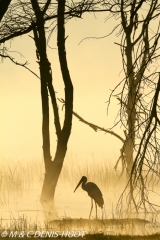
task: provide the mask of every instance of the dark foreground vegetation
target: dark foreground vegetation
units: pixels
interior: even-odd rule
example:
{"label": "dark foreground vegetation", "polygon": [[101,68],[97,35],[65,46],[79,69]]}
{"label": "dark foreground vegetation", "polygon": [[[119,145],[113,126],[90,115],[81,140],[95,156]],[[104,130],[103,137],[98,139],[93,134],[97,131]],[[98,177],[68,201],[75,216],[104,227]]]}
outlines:
{"label": "dark foreground vegetation", "polygon": [[[60,240],[69,239],[84,239],[88,240],[97,239],[126,240],[146,240],[151,239],[156,240],[160,240],[160,236],[159,225],[157,226],[147,220],[135,218],[128,218],[124,219],[107,219],[103,220],[97,219],[90,220],[86,219],[72,219],[54,220],[49,222],[44,226],[47,228],[39,228],[39,231],[37,225],[31,225],[28,228],[25,220],[18,221],[12,222],[12,226],[5,230],[5,227],[1,228],[0,233],[0,239],[45,239],[56,239]],[[139,227],[141,231],[137,231]]]}
{"label": "dark foreground vegetation", "polygon": [[[88,234],[83,237],[84,238],[80,237],[77,238],[73,237],[64,237],[58,236],[57,238],[53,237],[52,238],[48,237],[41,237],[35,238],[34,236],[29,238],[26,236],[20,239],[27,239],[33,240],[38,239],[46,239],[44,240],[53,239],[61,240],[72,239],[70,240],[76,239],[80,239],[93,240],[97,239],[104,240],[152,240],[160,240],[160,234],[157,234],[145,236],[132,236],[126,235],[124,236],[120,235],[116,236],[112,236],[101,234]],[[0,235],[0,239],[12,239],[8,237],[5,238],[1,236]],[[19,239],[21,238],[19,237],[11,237],[14,239]]]}
{"label": "dark foreground vegetation", "polygon": [[109,240],[107,239],[112,240],[150,240],[148,239],[159,240],[160,238],[160,234],[158,234],[147,236],[132,236],[126,235],[124,236],[120,235],[116,236],[112,236],[101,234],[95,234],[91,235],[87,235],[83,238],[87,240],[98,239]]}

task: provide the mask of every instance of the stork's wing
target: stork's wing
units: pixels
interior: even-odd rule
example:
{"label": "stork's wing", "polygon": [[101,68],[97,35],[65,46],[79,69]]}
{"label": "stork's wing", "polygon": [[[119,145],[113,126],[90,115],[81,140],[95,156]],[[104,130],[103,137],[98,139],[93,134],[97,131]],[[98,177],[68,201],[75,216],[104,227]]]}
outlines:
{"label": "stork's wing", "polygon": [[104,202],[101,190],[99,189],[97,185],[91,182],[88,182],[85,186],[85,190],[87,191],[89,196],[95,200],[95,202],[100,206],[98,207],[103,207]]}

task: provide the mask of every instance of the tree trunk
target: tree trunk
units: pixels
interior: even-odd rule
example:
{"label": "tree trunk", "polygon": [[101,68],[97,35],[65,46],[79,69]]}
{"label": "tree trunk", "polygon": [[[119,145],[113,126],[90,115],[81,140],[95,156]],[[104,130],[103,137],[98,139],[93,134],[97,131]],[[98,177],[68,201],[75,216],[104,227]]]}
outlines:
{"label": "tree trunk", "polygon": [[[128,89],[127,98],[127,102],[125,106],[126,111],[127,115],[127,125],[125,133],[126,137],[126,138],[123,150],[124,150],[124,154],[126,163],[126,170],[129,177],[130,175],[133,164],[133,155],[135,144],[135,133],[136,113],[136,99],[137,83],[135,78],[133,62],[132,55],[133,49],[134,51],[134,46],[131,40],[132,36],[132,33],[134,25],[135,24],[132,18],[131,17],[129,23],[127,23],[127,16],[124,11],[124,1],[122,0],[121,3],[121,14],[122,24],[125,35],[125,40],[126,44],[125,48],[126,62],[126,71],[125,71],[127,87]],[[135,1],[134,3],[131,7],[130,15],[131,14],[132,16],[135,9]]]}
{"label": "tree trunk", "polygon": [[[67,149],[67,145],[69,137],[71,132],[72,122],[73,100],[73,87],[70,76],[67,64],[65,45],[65,31],[64,22],[65,0],[58,1],[58,20],[57,42],[58,48],[59,58],[63,80],[65,88],[65,112],[64,123],[62,129],[61,128],[60,123],[57,103],[54,89],[52,83],[52,76],[51,65],[47,58],[46,43],[43,16],[44,12],[40,10],[37,0],[31,0],[33,8],[35,12],[37,20],[37,27],[33,29],[34,34],[34,38],[37,49],[37,56],[39,60],[41,83],[42,112],[43,120],[42,125],[43,147],[43,151],[45,167],[45,176],[41,194],[40,200],[44,207],[46,212],[50,213],[52,208],[54,199],[56,186],[63,166],[63,163]],[[49,91],[52,103],[52,106],[54,114],[54,122],[56,130],[57,138],[57,146],[55,156],[53,162],[50,153],[50,147],[49,124],[49,112],[48,91]]]}
{"label": "tree trunk", "polygon": [[134,77],[133,65],[132,58],[132,50],[133,52],[131,41],[131,34],[128,29],[128,31],[126,35],[126,40],[127,44],[126,49],[127,69],[128,87],[128,99],[126,107],[127,117],[127,128],[126,143],[124,149],[125,156],[126,160],[126,169],[129,176],[130,176],[131,171],[133,164],[133,155],[135,143],[135,127],[136,111],[135,107],[136,93],[136,83]]}
{"label": "tree trunk", "polygon": [[45,212],[47,219],[53,219],[55,215],[54,202],[55,192],[58,180],[63,166],[63,163],[67,148],[66,150],[62,144],[61,148],[60,146],[58,147],[57,145],[57,153],[54,159],[54,161],[51,161],[50,166],[50,167],[46,169],[45,176],[42,189],[40,200]]}

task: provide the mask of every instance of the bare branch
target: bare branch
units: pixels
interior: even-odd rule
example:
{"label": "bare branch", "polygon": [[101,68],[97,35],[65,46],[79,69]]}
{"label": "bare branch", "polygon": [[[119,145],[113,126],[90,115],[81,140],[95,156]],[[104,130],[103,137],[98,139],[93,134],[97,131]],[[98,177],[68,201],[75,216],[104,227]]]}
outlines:
{"label": "bare branch", "polygon": [[7,55],[0,54],[1,57],[4,58],[9,58],[13,63],[17,65],[25,68],[26,69],[38,78],[40,79],[40,77],[34,72],[26,66],[28,62],[26,62],[22,64],[23,63],[18,63],[18,62],[14,60],[15,59]]}
{"label": "bare branch", "polygon": [[85,120],[76,113],[73,111],[73,115],[77,117],[79,120],[80,121],[84,123],[90,127],[95,131],[97,132],[97,130],[104,131],[102,132],[108,133],[116,137],[123,142],[124,142],[124,139],[120,136],[114,132],[103,128],[89,122]]}

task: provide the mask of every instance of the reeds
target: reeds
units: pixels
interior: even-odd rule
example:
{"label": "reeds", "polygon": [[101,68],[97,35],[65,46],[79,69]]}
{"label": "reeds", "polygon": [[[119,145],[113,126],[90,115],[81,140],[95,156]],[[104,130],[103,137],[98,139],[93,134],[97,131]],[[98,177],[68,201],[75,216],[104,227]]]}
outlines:
{"label": "reeds", "polygon": [[[70,182],[71,186],[74,187],[77,182],[78,181],[79,181],[82,176],[86,176],[88,179],[88,181],[92,181],[96,183],[98,185],[108,189],[113,188],[117,183],[118,178],[120,174],[120,170],[116,171],[113,168],[115,161],[111,161],[110,159],[106,159],[103,155],[100,159],[95,159],[94,155],[90,156],[88,159],[77,156],[67,155],[67,156],[64,162],[63,168],[61,173],[60,180],[66,182],[66,181]],[[125,176],[121,178],[121,183],[125,181]]]}
{"label": "reeds", "polygon": [[42,184],[43,178],[42,162],[40,162],[37,160],[33,160],[28,162],[20,161],[17,162],[12,160],[5,160],[7,159],[0,161],[0,206],[8,206],[12,200],[12,202],[16,199],[13,200],[13,195],[17,197],[22,197],[24,193],[25,193],[36,186],[38,184]]}
{"label": "reeds", "polygon": [[[39,202],[39,197],[34,189],[38,189],[38,194],[40,195],[44,177],[44,164],[42,159],[37,159],[26,162],[22,161],[1,160],[0,165],[0,208],[7,209],[9,213],[6,219],[8,220],[5,225],[5,216],[1,217],[0,228],[3,231],[4,224],[9,230],[14,228],[20,231],[20,230],[34,228],[35,231],[38,225],[39,230],[41,225],[37,222],[35,216],[32,220],[29,216],[33,216],[33,212],[28,212],[28,203],[27,192],[31,192],[33,189],[33,195],[37,195],[37,202]],[[110,218],[115,219],[115,205],[117,200],[125,185],[125,176],[119,179],[120,171],[115,172],[114,168],[115,161],[116,160],[112,161],[103,156],[97,160],[93,155],[88,158],[84,158],[77,156],[67,155],[65,159],[62,171],[60,176],[59,183],[64,190],[66,184],[73,189],[72,192],[80,179],[83,175],[87,177],[88,181],[92,181],[96,183],[100,188],[104,194],[105,200],[106,205],[111,207],[107,209],[107,217]],[[15,216],[12,212],[12,205],[15,210],[15,206],[19,205],[20,201],[24,201],[25,200],[27,204],[26,207],[26,217],[22,211],[20,216]],[[35,212],[39,217],[43,219],[43,214],[37,206],[37,211],[36,209],[34,203],[31,210]],[[78,203],[76,203],[76,208],[78,208]],[[86,209],[89,211],[88,205]],[[75,194],[81,194],[80,192]],[[88,195],[87,198],[88,201]]]}

